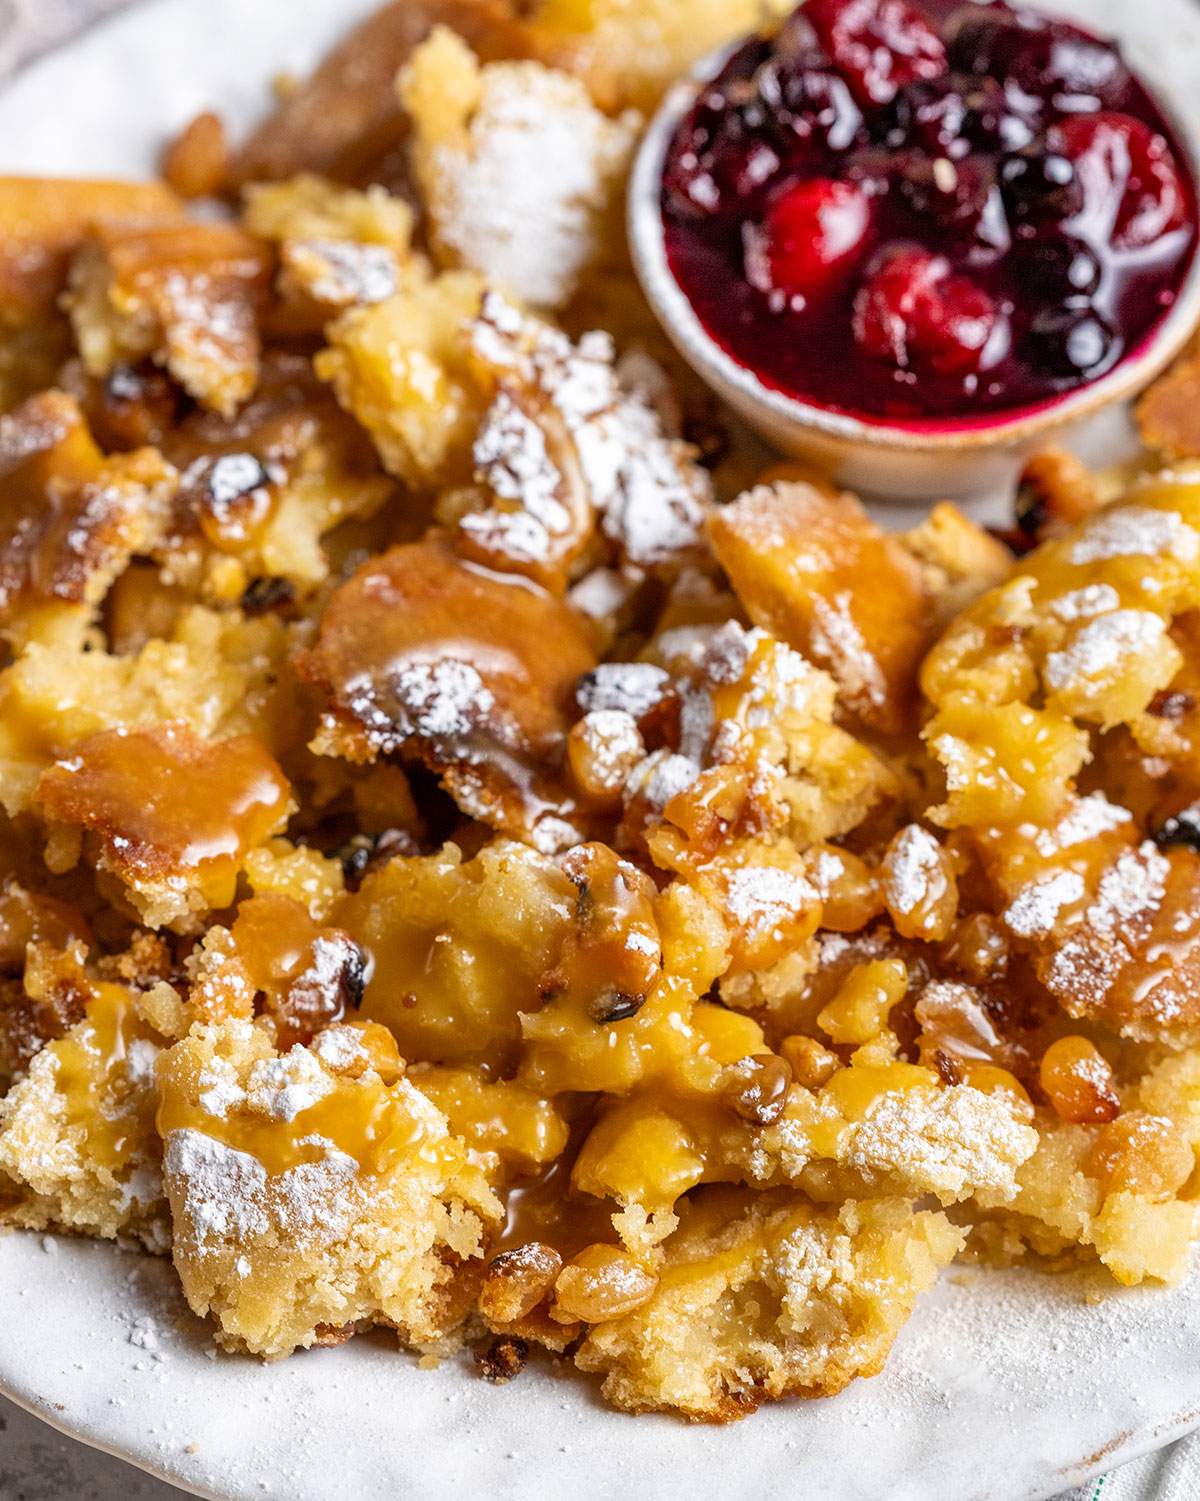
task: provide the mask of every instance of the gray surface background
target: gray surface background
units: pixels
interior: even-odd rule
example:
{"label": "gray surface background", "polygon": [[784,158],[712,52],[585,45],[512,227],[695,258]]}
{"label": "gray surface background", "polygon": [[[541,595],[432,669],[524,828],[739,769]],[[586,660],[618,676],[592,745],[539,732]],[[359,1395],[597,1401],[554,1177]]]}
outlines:
{"label": "gray surface background", "polygon": [[0,1501],[180,1501],[183,1493],[108,1455],[101,1454],[57,1433],[51,1428],[0,1398]]}

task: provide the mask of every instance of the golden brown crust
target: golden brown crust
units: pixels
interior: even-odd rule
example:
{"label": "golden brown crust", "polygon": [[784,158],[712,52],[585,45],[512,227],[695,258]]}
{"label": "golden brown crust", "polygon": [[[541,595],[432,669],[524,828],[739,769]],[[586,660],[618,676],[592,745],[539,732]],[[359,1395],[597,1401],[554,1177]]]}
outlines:
{"label": "golden brown crust", "polygon": [[234,155],[234,183],[283,179],[300,172],[315,172],[351,184],[384,180],[399,188],[405,179],[402,148],[407,136],[407,122],[393,88],[396,74],[437,23],[451,26],[489,56],[521,55],[522,37],[511,6],[500,0],[391,0],[346,35],[309,79],[295,88]]}
{"label": "golden brown crust", "polygon": [[290,787],[273,757],[251,736],[215,742],[203,739],[182,723],[166,723],[142,730],[105,730],[84,740],[40,777],[34,796],[35,809],[51,823],[84,830],[95,842],[94,864],[118,877],[151,926],[194,923],[203,912],[227,906],[234,893],[238,872],[248,852],[281,830],[290,806]]}
{"label": "golden brown crust", "polygon": [[751,618],[834,675],[846,711],[865,724],[891,734],[909,724],[915,705],[915,673],[928,642],[928,605],[919,567],[896,540],[880,531],[851,496],[829,497],[808,486],[788,483],[755,489],[713,515],[709,527],[713,548]]}
{"label": "golden brown crust", "polygon": [[151,450],[106,458],[97,447],[76,401],[53,389],[32,398],[0,421],[0,621],[11,625],[17,612],[53,602],[94,606],[134,553],[150,548],[163,528],[176,481],[175,471]]}
{"label": "golden brown crust", "polygon": [[201,403],[229,417],[252,393],[258,380],[261,340],[258,323],[265,304],[274,261],[269,248],[238,226],[211,222],[180,221],[134,227],[102,220],[89,236],[74,263],[68,300],[75,332],[86,367],[92,374],[105,375],[116,366],[150,356],[166,366],[179,383]]}
{"label": "golden brown crust", "polygon": [[179,212],[178,199],[161,183],[109,182],[6,177],[0,179],[0,221],[5,229],[0,241],[0,324],[23,325],[44,319],[52,310],[65,285],[71,257],[83,242],[92,226],[101,219],[143,221],[167,218]]}
{"label": "golden brown crust", "polygon": [[322,690],[327,704],[318,747],[360,761],[404,751],[414,752],[440,774],[465,811],[510,832],[524,832],[555,846],[555,820],[561,826],[572,816],[570,800],[559,782],[575,682],[595,663],[584,630],[570,609],[534,584],[497,575],[456,557],[444,537],[433,533],[423,542],[393,549],[364,566],[330,599],[315,646],[300,660],[301,675]]}

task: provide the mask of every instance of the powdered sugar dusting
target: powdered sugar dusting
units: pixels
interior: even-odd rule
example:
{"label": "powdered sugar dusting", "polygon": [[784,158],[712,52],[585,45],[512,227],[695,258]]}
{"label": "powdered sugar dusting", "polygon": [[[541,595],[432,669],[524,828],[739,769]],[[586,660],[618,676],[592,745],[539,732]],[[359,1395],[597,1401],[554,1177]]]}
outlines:
{"label": "powdered sugar dusting", "polygon": [[198,1101],[204,1112],[217,1119],[226,1119],[230,1111],[241,1106],[245,1098],[236,1068],[228,1059],[216,1055],[207,1063],[197,1079]]}
{"label": "powdered sugar dusting", "polygon": [[332,1080],[309,1050],[297,1044],[283,1057],[256,1061],[251,1070],[246,1095],[246,1108],[278,1121],[289,1122],[330,1093],[333,1087]]}
{"label": "powdered sugar dusting", "polygon": [[346,934],[320,934],[311,943],[307,965],[289,984],[289,999],[301,1012],[316,1015],[333,1013],[339,1000],[344,1001],[348,990],[352,992],[356,976],[361,976],[363,961],[362,951]]}
{"label": "powdered sugar dusting", "polygon": [[700,774],[698,764],[687,757],[663,750],[653,753],[637,767],[626,787],[626,797],[631,800],[635,798],[644,799],[652,809],[661,810],[678,794],[690,787]]}
{"label": "powdered sugar dusting", "polygon": [[845,865],[837,852],[822,848],[818,853],[812,867],[812,874],[815,887],[822,899],[826,899],[845,871]]}
{"label": "powdered sugar dusting", "polygon": [[1069,561],[1078,566],[1120,557],[1152,557],[1168,555],[1183,563],[1193,562],[1200,551],[1200,536],[1175,512],[1138,506],[1125,506],[1102,512],[1091,522],[1069,550]]}
{"label": "powdered sugar dusting", "polygon": [[645,746],[636,721],[631,714],[619,709],[599,709],[586,714],[575,726],[574,733],[587,757],[589,781],[596,787],[615,794],[620,793],[633,770],[645,755]]}
{"label": "powdered sugar dusting", "polygon": [[705,640],[703,657],[700,664],[703,675],[712,683],[717,685],[737,683],[745,674],[753,653],[765,638],[765,633],[757,630],[748,630],[735,621],[728,621],[714,630]]}
{"label": "powdered sugar dusting", "polygon": [[781,1243],[776,1253],[776,1273],[783,1286],[785,1304],[798,1319],[803,1317],[812,1301],[836,1284],[851,1285],[855,1277],[854,1248],[851,1238],[828,1227],[814,1224],[801,1224],[791,1231]]}
{"label": "powdered sugar dusting", "polygon": [[705,655],[715,635],[722,628],[710,625],[672,627],[655,638],[654,644],[657,655],[675,670],[682,670],[697,667]]}
{"label": "powdered sugar dusting", "polygon": [[1120,607],[1120,596],[1112,586],[1106,583],[1098,583],[1071,591],[1053,600],[1050,605],[1051,613],[1063,621],[1073,621],[1088,618],[1116,610]]}
{"label": "powdered sugar dusting", "polygon": [[182,1208],[189,1221],[193,1238],[199,1243],[232,1238],[243,1241],[266,1232],[269,1222],[260,1202],[267,1180],[266,1170],[255,1157],[229,1147],[204,1133],[189,1129],[172,1131],[166,1141],[165,1166],[168,1182],[181,1188]]}
{"label": "powdered sugar dusting", "polygon": [[246,1250],[252,1242],[272,1231],[296,1244],[334,1240],[345,1233],[356,1207],[346,1191],[359,1173],[354,1159],[315,1139],[309,1145],[326,1153],[319,1161],[301,1163],[271,1177],[257,1158],[195,1130],[184,1129],[171,1132],[167,1139],[165,1161],[168,1185],[178,1218],[183,1215],[185,1237],[201,1257],[228,1251],[231,1242]]}
{"label": "powdered sugar dusting", "polygon": [[399,284],[399,266],[395,252],[389,246],[331,239],[287,241],[282,248],[282,262],[288,273],[317,301],[332,309],[379,303],[393,295]]}
{"label": "powdered sugar dusting", "polygon": [[1046,685],[1057,692],[1070,688],[1082,679],[1090,680],[1119,673],[1131,658],[1151,655],[1161,648],[1166,628],[1164,621],[1152,612],[1122,609],[1095,618],[1082,626],[1065,649],[1048,653],[1043,674]]}
{"label": "powdered sugar dusting", "polygon": [[807,879],[797,873],[767,866],[746,866],[730,872],[726,879],[726,905],[730,914],[751,938],[765,936],[806,908],[814,907],[819,899],[816,889]]}
{"label": "powdered sugar dusting", "polygon": [[677,562],[697,546],[711,487],[706,473],[691,461],[687,448],[665,435],[657,412],[638,394],[623,390],[615,373],[613,344],[606,334],[588,333],[574,346],[562,332],[521,315],[495,293],[487,293],[471,335],[476,354],[496,368],[499,378],[516,378],[538,393],[562,424],[573,445],[588,500],[600,515],[603,532],[618,546],[626,562],[645,567]]}
{"label": "powdered sugar dusting", "polygon": [[1095,931],[1117,935],[1127,931],[1135,921],[1156,911],[1164,898],[1169,862],[1150,841],[1146,841],[1136,850],[1125,850],[1100,880],[1096,903],[1088,909],[1087,922]]}
{"label": "powdered sugar dusting", "polygon": [[569,540],[572,516],[560,497],[565,479],[549,454],[545,433],[537,421],[523,409],[514,395],[502,389],[495,399],[476,438],[473,451],[477,477],[502,502],[516,503],[517,509],[493,507],[461,517],[460,530],[486,548],[506,555],[517,562],[548,562],[554,555],[556,544]]}
{"label": "powdered sugar dusting", "polygon": [[602,567],[591,570],[576,582],[568,592],[568,599],[573,608],[588,618],[597,621],[610,621],[622,610],[638,587],[641,579],[634,573],[625,573],[617,569]]}
{"label": "powdered sugar dusting", "polygon": [[987,1094],[964,1085],[943,1089],[916,1089],[883,1093],[863,1120],[852,1124],[843,1145],[846,1161],[871,1181],[883,1176],[901,1180],[909,1191],[934,1193],[944,1202],[953,1202],[981,1188],[1006,1199],[1016,1192],[1015,1171],[1037,1148],[1037,1133],[1019,1115],[1016,1100],[999,1092]]}
{"label": "powdered sugar dusting", "polygon": [[379,749],[390,752],[399,749],[407,739],[414,736],[447,746],[456,759],[470,759],[472,734],[493,714],[496,699],[473,664],[447,656],[433,662],[407,662],[388,676],[389,703],[379,703],[377,685],[369,673],[350,679],[345,688],[347,704]]}
{"label": "powdered sugar dusting", "polygon": [[1091,840],[1131,822],[1131,815],[1126,809],[1110,802],[1102,793],[1093,793],[1075,803],[1053,828],[1038,829],[1033,835],[1035,846],[1040,854],[1051,856],[1065,849]]}
{"label": "powdered sugar dusting", "polygon": [[311,1043],[311,1052],[334,1071],[342,1071],[369,1059],[369,1054],[363,1043],[361,1034],[357,1028],[340,1025],[334,1025],[324,1029]]}
{"label": "powdered sugar dusting", "polygon": [[147,1038],[134,1038],[126,1048],[125,1065],[126,1077],[131,1087],[137,1090],[144,1090],[152,1087],[156,1079],[156,1066],[161,1050],[157,1044]]}
{"label": "powdered sugar dusting", "polygon": [[634,719],[640,719],[659,703],[671,690],[671,679],[663,669],[652,664],[639,662],[615,662],[601,664],[581,679],[576,690],[576,696],[580,706],[585,712],[612,710],[623,711]]}
{"label": "powdered sugar dusting", "polygon": [[481,70],[479,100],[465,144],[440,146],[435,153],[437,219],[441,240],[464,262],[530,304],[558,307],[571,295],[580,274],[600,249],[601,219],[632,144],[637,118],[606,119],[592,104],[583,86],[574,78],[529,62],[493,64]]}
{"label": "powdered sugar dusting", "polygon": [[1064,871],[1034,882],[1019,893],[1003,914],[1005,923],[1013,933],[1025,938],[1040,938],[1050,935],[1063,908],[1081,900],[1086,892],[1082,877],[1074,871]]}
{"label": "powdered sugar dusting", "polygon": [[888,906],[894,912],[909,914],[934,897],[946,885],[942,870],[940,847],[933,835],[919,825],[909,825],[898,836],[893,846],[886,866],[885,895]]}
{"label": "powdered sugar dusting", "polygon": [[1087,907],[1076,930],[1058,949],[1051,963],[1047,983],[1078,1014],[1079,1010],[1100,1007],[1121,970],[1132,960],[1134,947],[1144,939],[1165,895],[1169,862],[1148,840],[1137,848],[1124,850],[1100,879],[1095,900]]}
{"label": "powdered sugar dusting", "polygon": [[863,710],[881,705],[886,701],[887,684],[878,661],[869,649],[853,615],[851,594],[844,591],[827,598],[815,593],[811,602],[813,614],[812,635],[814,648],[820,659],[828,663],[847,702],[853,707]]}

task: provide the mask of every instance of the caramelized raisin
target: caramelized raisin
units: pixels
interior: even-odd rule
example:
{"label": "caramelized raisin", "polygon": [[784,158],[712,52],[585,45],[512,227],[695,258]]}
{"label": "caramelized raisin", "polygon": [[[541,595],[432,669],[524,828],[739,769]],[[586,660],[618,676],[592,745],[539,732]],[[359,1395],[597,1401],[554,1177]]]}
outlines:
{"label": "caramelized raisin", "polygon": [[1055,1111],[1062,1120],[1074,1123],[1100,1123],[1112,1121],[1120,1112],[1120,1104],[1111,1067],[1096,1047],[1086,1037],[1071,1035],[1060,1039],[1049,1047],[1041,1060],[1040,1071],[1041,1086]]}
{"label": "caramelized raisin", "polygon": [[1130,1111],[1107,1123],[1098,1134],[1089,1162],[1090,1171],[1103,1182],[1107,1193],[1128,1192],[1153,1201],[1163,1201],[1176,1195],[1189,1179],[1195,1166],[1194,1153],[1181,1129],[1170,1120],[1141,1111]]}
{"label": "caramelized raisin", "polygon": [[638,1014],[662,973],[662,951],[653,907],[654,887],[649,878],[605,846],[591,843],[569,852],[561,866],[576,891],[572,925],[557,964],[542,977],[537,990],[545,1002],[565,1001],[581,1008],[593,1021],[604,1025],[626,1020]]}
{"label": "caramelized raisin", "polygon": [[487,1347],[475,1352],[475,1361],[484,1379],[494,1384],[503,1384],[520,1374],[528,1359],[528,1347],[525,1341],[510,1335],[502,1335],[493,1340]]}
{"label": "caramelized raisin", "polygon": [[792,1080],[792,1069],[785,1058],[768,1053],[753,1055],[728,1066],[724,1098],[738,1116],[756,1126],[770,1126],[783,1114]]}
{"label": "caramelized raisin", "polygon": [[658,1279],[626,1252],[614,1246],[597,1244],[586,1248],[564,1267],[556,1279],[554,1313],[557,1318],[588,1323],[603,1323],[619,1318],[641,1306],[654,1294]]}
{"label": "caramelized raisin", "polygon": [[496,1255],[488,1266],[478,1298],[479,1311],[490,1321],[497,1324],[515,1323],[529,1315],[548,1296],[563,1265],[560,1253],[545,1243],[533,1241]]}

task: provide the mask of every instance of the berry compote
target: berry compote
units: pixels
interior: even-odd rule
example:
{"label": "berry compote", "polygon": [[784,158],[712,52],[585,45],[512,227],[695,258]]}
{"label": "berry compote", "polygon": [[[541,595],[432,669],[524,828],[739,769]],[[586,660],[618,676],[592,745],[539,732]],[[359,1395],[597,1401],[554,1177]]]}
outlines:
{"label": "berry compote", "polygon": [[1175,300],[1196,247],[1196,191],[1182,152],[1154,101],[1125,64],[1117,47],[1068,22],[1001,2],[955,5],[949,0],[808,0],[772,36],[755,35],[734,51],[679,127],[665,162],[662,204],[669,264],[702,323],[731,356],[775,388],[826,408],[915,427],[961,423],[1041,405],[1108,372],[1143,342]]}

